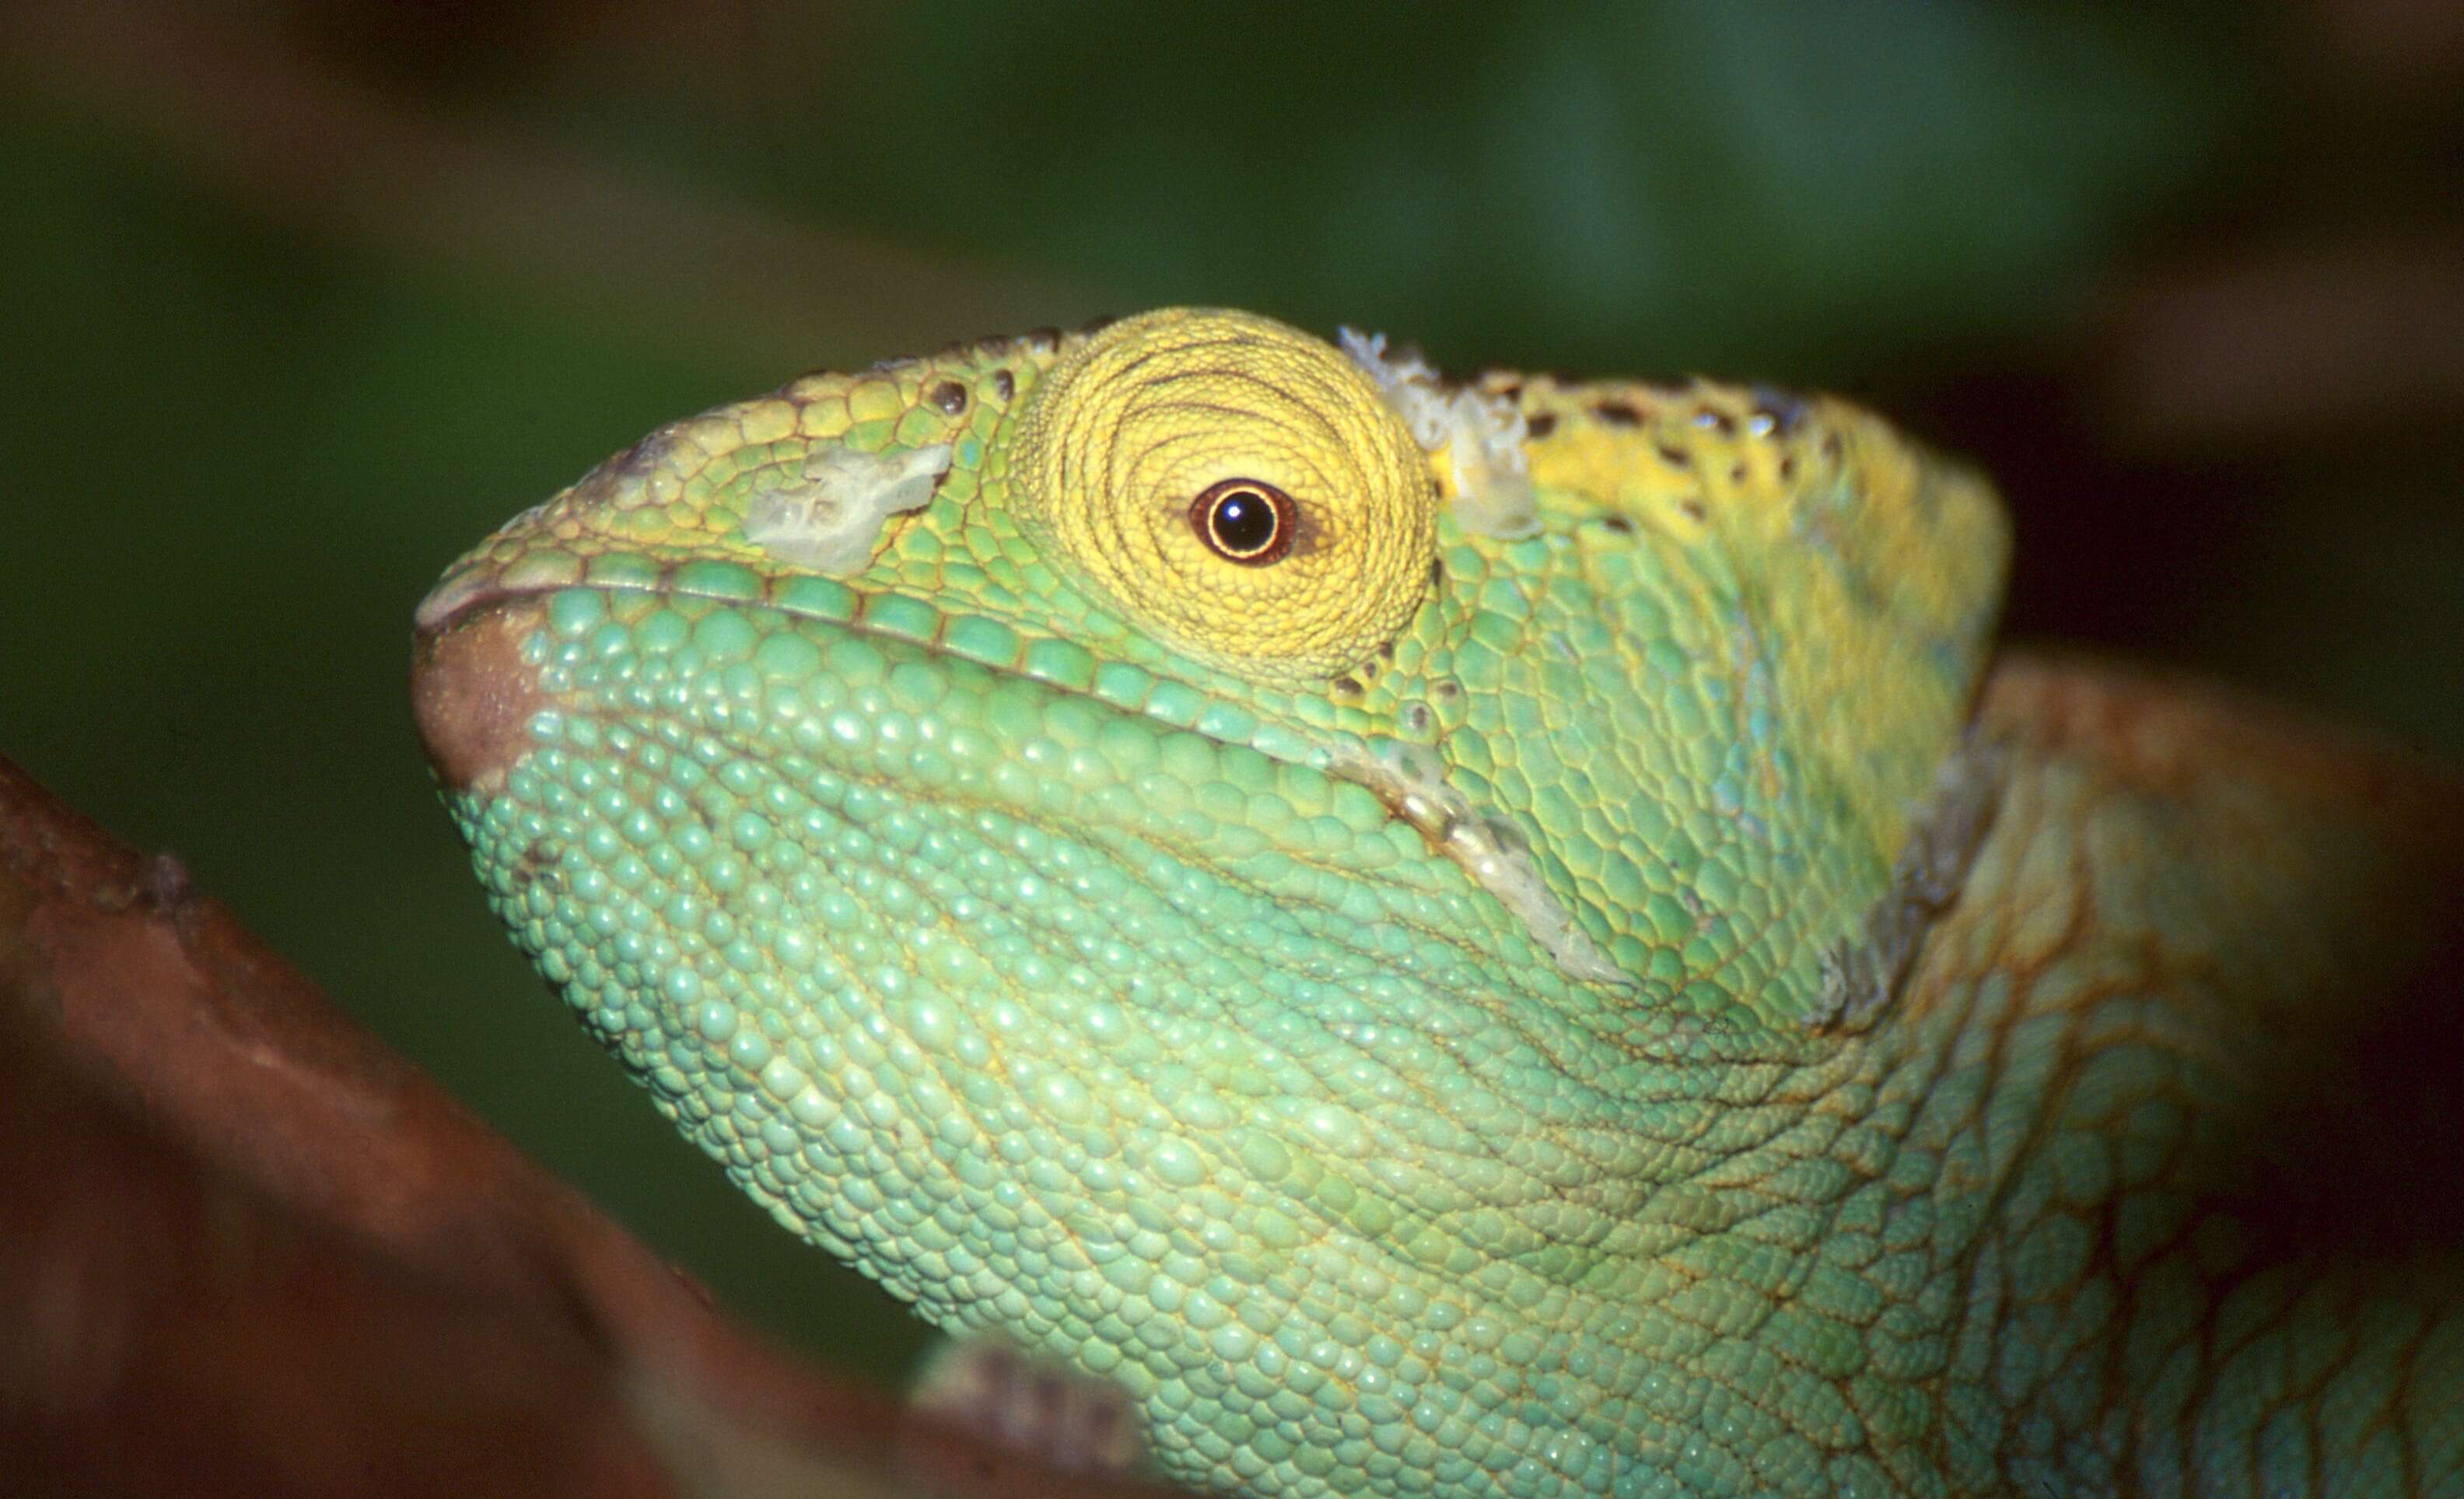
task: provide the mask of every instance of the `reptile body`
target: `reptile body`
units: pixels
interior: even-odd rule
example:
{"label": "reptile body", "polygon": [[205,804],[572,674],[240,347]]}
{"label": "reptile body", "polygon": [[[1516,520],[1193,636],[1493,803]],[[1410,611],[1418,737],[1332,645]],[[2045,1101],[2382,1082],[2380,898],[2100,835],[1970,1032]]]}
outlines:
{"label": "reptile body", "polygon": [[1254,1494],[2464,1494],[2464,1329],[2453,1236],[2349,1208],[2368,1196],[2282,1143],[2351,1111],[2288,1105],[2422,942],[2455,860],[2452,788],[2425,775],[2321,775],[2291,738],[2135,681],[2011,664],[1984,681],[2008,533],[1987,487],[1841,401],[1749,389],[1487,377],[1463,388],[1349,335],[1345,351],[1248,315],[1176,311],[805,380],[659,431],[484,542],[423,605],[416,694],[452,812],[517,941],[670,1115],[791,1228],[861,1268],[946,1329],[996,1331],[1126,1389],[1163,1467],[1185,1482]]}

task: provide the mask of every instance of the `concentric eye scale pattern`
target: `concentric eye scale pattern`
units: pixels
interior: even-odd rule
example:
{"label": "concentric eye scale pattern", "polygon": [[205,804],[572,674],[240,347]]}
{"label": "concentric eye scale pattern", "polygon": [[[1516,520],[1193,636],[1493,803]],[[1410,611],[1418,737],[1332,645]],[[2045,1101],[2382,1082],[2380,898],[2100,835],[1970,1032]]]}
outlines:
{"label": "concentric eye scale pattern", "polygon": [[681,1127],[784,1223],[956,1331],[982,1329],[1119,1387],[1166,1471],[1210,1490],[1256,1495],[2452,1494],[2464,1490],[2464,1349],[2453,1241],[2399,1210],[2434,1190],[2354,1193],[2367,1096],[2294,1087],[2376,989],[2393,991],[2464,864],[2464,793],[2401,767],[2303,744],[2241,711],[2127,680],[2010,666],[1980,686],[2008,537],[1982,481],[1830,397],[1494,372],[1462,384],[1373,335],[1331,343],[1252,314],[1180,308],[799,381],[659,430],[475,548],[419,609],[421,726],[491,900],[539,971]]}
{"label": "concentric eye scale pattern", "polygon": [[[1027,406],[1000,471],[1015,494],[1017,520],[1058,568],[1160,643],[1241,675],[1293,685],[1341,674],[1399,630],[1423,602],[1419,577],[1436,543],[1426,458],[1366,375],[1328,346],[1282,324],[1247,314],[1175,311],[1122,320],[1065,353]],[[1228,480],[1245,480],[1287,500],[1292,522],[1281,555],[1226,547],[1210,524],[1193,527],[1182,506]]]}

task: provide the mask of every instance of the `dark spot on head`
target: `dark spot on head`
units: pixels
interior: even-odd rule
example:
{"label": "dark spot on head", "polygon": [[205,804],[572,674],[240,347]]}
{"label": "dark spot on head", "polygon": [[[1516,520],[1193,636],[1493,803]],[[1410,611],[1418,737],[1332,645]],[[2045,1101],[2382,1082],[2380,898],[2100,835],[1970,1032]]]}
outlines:
{"label": "dark spot on head", "polygon": [[996,400],[1005,405],[1015,396],[1015,380],[1010,370],[1001,369],[994,372],[991,383]]}
{"label": "dark spot on head", "polygon": [[1591,408],[1594,415],[1601,421],[1611,426],[1629,427],[1639,425],[1640,413],[1633,405],[1623,402],[1603,401],[1595,404]]}
{"label": "dark spot on head", "polygon": [[1376,649],[1376,653],[1380,660],[1390,662],[1394,659],[1396,653],[1393,641],[1389,639],[1380,642]]}
{"label": "dark spot on head", "polygon": [[1706,509],[1698,498],[1689,496],[1679,501],[1679,510],[1690,519],[1699,523],[1706,519]]}
{"label": "dark spot on head", "polygon": [[1636,528],[1630,518],[1620,514],[1610,514],[1600,518],[1603,528],[1616,535],[1631,535]]}
{"label": "dark spot on head", "polygon": [[1526,424],[1528,436],[1532,439],[1547,438],[1555,429],[1558,419],[1554,413],[1539,412],[1529,417]]}
{"label": "dark spot on head", "polygon": [[1695,427],[1717,431],[1723,437],[1734,435],[1735,422],[1725,412],[1706,407],[1698,408],[1692,419]]}
{"label": "dark spot on head", "polygon": [[1841,457],[1842,449],[1840,439],[1836,432],[1825,434],[1820,445],[1822,455],[1828,460],[1836,462]]}
{"label": "dark spot on head", "polygon": [[1400,711],[1400,722],[1407,732],[1416,735],[1426,733],[1431,726],[1434,716],[1433,712],[1426,704],[1415,701],[1404,704]]}
{"label": "dark spot on head", "polygon": [[1443,678],[1433,684],[1433,693],[1441,698],[1451,699],[1460,695],[1462,690],[1459,682],[1451,678]]}
{"label": "dark spot on head", "polygon": [[1796,461],[1794,454],[1787,453],[1781,456],[1777,466],[1778,476],[1783,483],[1792,482],[1795,476]]}
{"label": "dark spot on head", "polygon": [[1805,416],[1805,403],[1799,398],[1787,392],[1764,386],[1754,386],[1751,391],[1758,414],[1767,417],[1781,436],[1793,432]]}
{"label": "dark spot on head", "polygon": [[1444,564],[1441,559],[1433,559],[1430,565],[1429,576],[1429,582],[1433,586],[1443,582],[1445,574]]}
{"label": "dark spot on head", "polygon": [[613,474],[630,476],[647,474],[670,462],[675,447],[675,425],[671,424],[645,435],[584,479],[584,483],[605,474]]}
{"label": "dark spot on head", "polygon": [[1329,684],[1336,696],[1356,696],[1363,692],[1363,685],[1350,674],[1335,676]]}
{"label": "dark spot on head", "polygon": [[1732,485],[1742,486],[1747,482],[1749,474],[1748,465],[1740,459],[1732,464],[1729,471],[1729,480]]}
{"label": "dark spot on head", "polygon": [[964,411],[969,401],[966,387],[955,381],[943,381],[935,386],[927,397],[935,407],[947,415],[956,416]]}
{"label": "dark spot on head", "polygon": [[529,844],[517,859],[509,880],[516,890],[527,890],[553,871],[556,857],[545,841]]}
{"label": "dark spot on head", "polygon": [[1033,352],[1047,354],[1057,352],[1063,337],[1059,329],[1047,325],[1030,330],[1022,337],[1027,348]]}
{"label": "dark spot on head", "polygon": [[1520,379],[1509,377],[1498,382],[1493,388],[1493,393],[1501,398],[1511,401],[1519,396],[1522,386]]}
{"label": "dark spot on head", "polygon": [[1683,468],[1690,466],[1690,454],[1683,449],[1672,443],[1662,441],[1655,445],[1659,456],[1666,463],[1673,467]]}

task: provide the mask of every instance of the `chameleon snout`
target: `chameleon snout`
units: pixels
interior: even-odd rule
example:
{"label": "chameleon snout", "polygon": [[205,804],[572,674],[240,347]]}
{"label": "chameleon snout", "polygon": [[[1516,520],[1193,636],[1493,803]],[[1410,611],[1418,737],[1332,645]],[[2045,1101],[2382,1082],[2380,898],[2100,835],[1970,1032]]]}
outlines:
{"label": "chameleon snout", "polygon": [[473,789],[493,793],[501,789],[506,772],[530,746],[527,723],[547,703],[535,670],[521,661],[520,643],[541,628],[545,606],[533,598],[465,609],[417,631],[412,657],[410,696],[423,746],[442,786],[449,793]]}

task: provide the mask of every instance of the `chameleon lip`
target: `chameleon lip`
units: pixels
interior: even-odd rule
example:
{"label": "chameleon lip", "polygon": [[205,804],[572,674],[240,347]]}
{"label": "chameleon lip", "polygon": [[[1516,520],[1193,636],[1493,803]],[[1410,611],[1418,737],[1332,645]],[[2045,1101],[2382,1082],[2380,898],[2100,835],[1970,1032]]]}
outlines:
{"label": "chameleon lip", "polygon": [[413,615],[414,635],[422,640],[450,628],[463,613],[482,605],[536,593],[542,590],[502,588],[495,579],[475,569],[462,569],[439,582],[418,604]]}
{"label": "chameleon lip", "polygon": [[[550,565],[466,566],[440,582],[417,606],[413,636],[419,643],[458,630],[485,610],[579,589],[605,596],[701,600],[715,607],[765,609],[851,635],[913,647],[1060,694],[1082,697],[1164,732],[1186,732],[1225,746],[1253,750],[1274,761],[1331,775],[1336,755],[1395,731],[1371,724],[1303,726],[1265,717],[1179,675],[1135,668],[1131,680],[1074,681],[1035,659],[1040,649],[1069,642],[1012,628],[1000,619],[943,609],[929,595],[894,588],[860,589],[817,574],[759,574],[741,562],[731,562],[728,578],[693,578],[691,562],[680,567],[643,557],[628,577],[589,576],[571,555],[559,553]],[[1007,652],[970,648],[954,637],[960,626],[989,623],[1017,637]],[[809,585],[830,590],[835,599],[817,603],[797,593]],[[902,616],[892,624],[875,620],[893,608]]]}
{"label": "chameleon lip", "polygon": [[[701,598],[715,606],[763,608],[855,636],[924,650],[1059,694],[1079,697],[1161,733],[1188,733],[1224,747],[1251,750],[1276,762],[1341,781],[1354,781],[1334,767],[1336,757],[1364,743],[1364,735],[1353,730],[1298,730],[1249,718],[1246,712],[1173,677],[1152,676],[1149,694],[1134,701],[1046,676],[1021,665],[952,650],[935,633],[929,639],[766,597],[751,597],[667,582],[654,586],[631,583],[569,580],[511,583],[475,568],[439,584],[420,605],[414,619],[413,689],[431,760],[450,787],[491,786],[530,743],[519,732],[529,713],[554,705],[536,686],[536,668],[518,659],[522,640],[544,626],[549,598],[570,589],[655,599]],[[479,731],[454,720],[446,704],[459,700],[483,724]],[[1218,715],[1229,710],[1243,721],[1226,723]],[[1164,706],[1166,689],[1174,692],[1171,707]]]}

